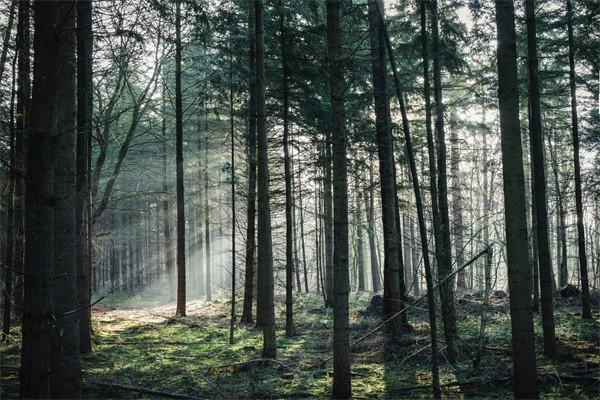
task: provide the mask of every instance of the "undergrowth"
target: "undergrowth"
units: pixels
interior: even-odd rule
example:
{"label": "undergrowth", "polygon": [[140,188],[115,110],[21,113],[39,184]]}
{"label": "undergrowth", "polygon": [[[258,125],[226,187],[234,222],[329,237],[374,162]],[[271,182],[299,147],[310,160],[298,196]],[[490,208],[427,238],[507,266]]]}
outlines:
{"label": "undergrowth", "polygon": [[[236,398],[324,398],[329,396],[332,378],[332,311],[322,307],[322,297],[315,294],[298,296],[295,305],[296,336],[284,337],[284,305],[276,300],[278,362],[260,361],[263,334],[251,325],[236,325],[234,345],[228,343],[229,305],[224,299],[207,302],[196,300],[188,302],[188,317],[174,318],[174,304],[158,305],[155,292],[147,291],[122,306],[124,295],[116,295],[94,308],[93,329],[94,348],[91,354],[82,356],[84,396],[90,398],[162,398],[158,396],[112,387],[111,383],[201,398],[231,399]],[[507,300],[493,299],[487,310],[483,355],[479,357],[481,303],[476,300],[458,301],[460,344],[460,359],[454,367],[446,362],[444,352],[440,353],[441,377],[444,399],[512,398],[510,375],[512,367],[510,344],[511,334]],[[392,341],[382,329],[353,347],[352,382],[354,398],[428,399],[432,397],[429,387],[431,382],[429,336],[426,310],[419,306],[408,313],[414,331]],[[543,398],[593,399],[600,395],[597,381],[577,377],[591,373],[597,377],[600,363],[598,313],[593,321],[582,321],[576,308],[568,305],[555,309],[556,329],[562,356],[556,361],[543,357],[540,320],[536,317],[537,360]],[[19,330],[14,328],[9,342],[2,345],[0,398],[11,398],[18,394]],[[367,308],[371,295],[352,293],[351,298],[351,344],[380,323],[381,317]]]}

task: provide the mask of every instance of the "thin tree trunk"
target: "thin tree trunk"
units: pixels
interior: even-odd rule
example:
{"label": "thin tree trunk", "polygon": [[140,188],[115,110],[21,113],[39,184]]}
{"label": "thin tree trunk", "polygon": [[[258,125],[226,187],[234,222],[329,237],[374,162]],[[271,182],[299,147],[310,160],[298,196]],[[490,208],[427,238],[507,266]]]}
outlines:
{"label": "thin tree trunk", "polygon": [[367,218],[367,222],[368,226],[367,230],[369,243],[372,284],[373,291],[376,293],[381,290],[381,284],[378,259],[376,242],[375,237],[375,233],[374,202],[373,183],[371,166],[369,163],[369,175],[370,181],[369,186],[369,190],[364,192],[364,202]]}
{"label": "thin tree trunk", "polygon": [[[441,52],[439,46],[438,19],[438,11],[437,0],[431,0],[430,4],[431,8],[432,43],[433,61],[434,94],[436,114],[437,158],[437,190],[440,230],[436,243],[438,259],[438,279],[443,279],[452,272],[450,237],[450,228],[448,210],[448,200],[446,158],[446,149],[444,125],[444,108],[442,96],[441,59]],[[448,279],[439,285],[443,324],[449,363],[456,363],[456,338],[457,334],[456,319],[456,313],[454,303],[454,279]]]}
{"label": "thin tree trunk", "polygon": [[262,356],[266,358],[276,358],[276,340],[274,306],[274,282],[272,248],[270,202],[269,172],[268,157],[268,144],[266,128],[265,99],[265,47],[263,19],[264,6],[262,0],[254,0],[255,9],[256,69],[257,136],[258,146],[258,174],[257,178],[258,188],[258,277],[257,306],[261,311],[261,320],[263,332],[263,347]]}
{"label": "thin tree trunk", "polygon": [[[204,152],[204,213],[205,221],[204,219],[205,235],[205,293],[207,302],[212,300],[212,282],[211,271],[212,267],[211,262],[211,247],[210,224],[209,192],[208,163],[208,123],[206,119],[205,123]],[[207,118],[206,114],[204,118]]]}
{"label": "thin tree trunk", "polygon": [[574,158],[574,169],[575,191],[577,220],[578,242],[579,262],[582,297],[582,317],[587,320],[592,318],[591,312],[587,261],[585,243],[585,233],[583,215],[583,205],[581,183],[580,161],[579,152],[578,119],[575,74],[575,62],[574,58],[575,50],[575,46],[572,21],[573,15],[571,0],[567,0],[567,21],[569,48],[569,71],[570,93],[571,97],[572,135]]}
{"label": "thin tree trunk", "polygon": [[176,32],[175,80],[176,136],[176,174],[177,230],[177,300],[176,315],[182,316],[186,316],[186,289],[185,246],[185,220],[184,197],[183,144],[183,114],[182,99],[181,76],[181,59],[182,55],[181,34],[181,0],[176,0],[176,14],[175,18]]}
{"label": "thin tree trunk", "polygon": [[498,89],[502,154],[505,209],[507,264],[508,270],[513,356],[514,398],[539,398],[539,392],[536,366],[535,341],[533,326],[533,314],[531,306],[531,273],[527,243],[526,209],[519,113],[518,82],[514,6],[512,1],[495,0],[497,35]]}
{"label": "thin tree trunk", "polygon": [[[388,56],[392,70],[397,99],[401,110],[406,151],[408,157],[411,176],[417,211],[426,279],[430,329],[430,333],[432,352],[432,384],[435,399],[441,398],[439,376],[437,334],[437,324],[435,312],[435,299],[432,270],[430,265],[426,226],[419,182],[412,142],[406,110],[398,76],[396,64],[390,39],[385,25],[384,12],[381,3],[377,3],[378,12],[380,19],[380,25],[384,38]],[[422,16],[424,19],[424,10]],[[424,25],[425,21],[421,20]]]}
{"label": "thin tree trunk", "polygon": [[248,151],[247,155],[248,161],[248,181],[247,214],[246,244],[245,255],[245,272],[244,295],[243,311],[241,321],[248,323],[252,322],[253,295],[254,289],[254,272],[256,244],[256,231],[255,227],[256,215],[256,105],[256,74],[255,69],[256,65],[255,52],[255,15],[253,2],[248,2],[249,6],[248,11],[248,38],[249,42],[248,61],[249,68],[248,75],[248,89],[249,93],[248,108],[248,134],[247,139]]}
{"label": "thin tree trunk", "polygon": [[529,97],[530,113],[529,124],[531,148],[533,156],[532,161],[535,178],[535,198],[537,218],[536,223],[540,278],[542,321],[544,341],[544,353],[548,356],[553,357],[557,354],[554,322],[552,292],[552,267],[548,236],[548,225],[546,191],[546,184],[540,103],[540,94],[534,5],[533,0],[525,0],[525,10],[527,26],[527,38],[529,85]]}
{"label": "thin tree trunk", "polygon": [[167,279],[169,287],[169,298],[173,299],[175,291],[174,282],[174,263],[171,238],[171,224],[170,226],[171,215],[169,197],[169,191],[167,177],[168,172],[167,163],[167,153],[166,118],[166,110],[165,106],[166,98],[166,87],[163,85],[162,102],[162,165],[163,163],[162,190],[163,230],[165,251]]}
{"label": "thin tree trunk", "polygon": [[[293,217],[292,180],[291,163],[289,149],[289,125],[288,121],[289,109],[288,94],[289,90],[286,51],[285,10],[283,0],[279,0],[278,5],[280,17],[279,24],[280,31],[282,72],[283,108],[283,139],[285,190],[286,239],[285,291],[286,293],[286,326],[285,330],[288,337],[294,335],[293,314],[293,275],[294,271],[293,248]],[[299,291],[301,291],[299,280],[298,272],[296,271],[298,282],[297,286]]]}
{"label": "thin tree trunk", "polygon": [[[456,260],[456,265],[461,267],[464,263],[464,234],[461,186],[460,173],[460,148],[456,123],[456,116],[452,115],[451,120],[454,126],[451,126],[450,136],[451,150],[451,159],[450,163],[451,177],[452,203],[452,224],[454,240],[454,249]],[[463,290],[467,289],[466,281],[465,270],[461,270],[457,275],[457,288]]]}
{"label": "thin tree trunk", "polygon": [[233,74],[233,59],[231,39],[230,36],[229,51],[229,77],[230,91],[229,95],[230,117],[230,131],[231,141],[230,145],[231,167],[231,250],[232,265],[231,276],[231,311],[230,320],[229,341],[230,345],[234,343],[234,332],[236,317],[236,236],[236,207],[235,184],[235,146],[234,113]]}
{"label": "thin tree trunk", "polygon": [[341,18],[341,0],[327,0],[326,4],[327,18],[327,35],[328,65],[331,101],[331,119],[332,143],[334,227],[333,276],[333,310],[334,314],[333,341],[334,358],[333,363],[333,397],[346,399],[351,397],[350,350],[349,341],[349,307],[348,303],[349,289],[348,248],[348,202],[346,146],[347,142],[345,127],[344,92],[345,88],[342,53],[342,43],[340,22]]}
{"label": "thin tree trunk", "polygon": [[357,191],[355,195],[355,214],[356,236],[356,249],[358,284],[358,291],[364,291],[366,287],[365,284],[365,269],[364,264],[363,241],[363,226],[360,202],[359,188],[357,187]]}

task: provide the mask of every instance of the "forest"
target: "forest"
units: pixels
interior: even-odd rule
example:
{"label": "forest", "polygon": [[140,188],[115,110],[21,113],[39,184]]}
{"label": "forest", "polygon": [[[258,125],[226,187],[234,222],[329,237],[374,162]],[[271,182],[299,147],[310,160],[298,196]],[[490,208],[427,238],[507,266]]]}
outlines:
{"label": "forest", "polygon": [[237,399],[381,398],[394,399],[599,399],[600,387],[600,2],[593,0],[0,0],[0,398]]}

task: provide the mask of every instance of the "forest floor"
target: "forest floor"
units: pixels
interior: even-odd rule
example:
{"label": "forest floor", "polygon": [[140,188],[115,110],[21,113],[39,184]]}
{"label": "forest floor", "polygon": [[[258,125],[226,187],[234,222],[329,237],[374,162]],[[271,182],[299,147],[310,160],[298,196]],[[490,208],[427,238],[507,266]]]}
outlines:
{"label": "forest floor", "polygon": [[[200,398],[223,399],[246,398],[325,398],[329,396],[332,377],[332,311],[322,308],[323,298],[315,294],[298,296],[295,305],[295,324],[297,335],[290,338],[284,336],[284,304],[276,300],[276,315],[278,323],[278,361],[261,360],[262,334],[251,326],[236,325],[234,345],[228,343],[229,305],[226,300],[188,301],[188,317],[174,318],[174,304],[156,305],[157,294],[149,290],[120,305],[126,299],[120,294],[93,308],[94,352],[82,357],[84,397],[89,398],[166,398],[169,393],[174,398]],[[512,367],[510,344],[511,332],[507,298],[492,298],[486,308],[485,349],[479,363],[478,356],[482,302],[475,296],[467,296],[457,302],[460,334],[460,360],[453,366],[447,363],[443,351],[440,358],[443,393],[445,399],[467,399],[512,398],[510,374]],[[353,394],[355,398],[431,399],[430,344],[425,304],[418,302],[407,315],[415,330],[392,343],[386,339],[385,330],[379,330],[352,348]],[[557,361],[550,360],[543,356],[540,321],[536,321],[537,362],[543,398],[596,399],[600,394],[600,325],[597,309],[593,321],[582,321],[577,306],[560,299],[555,310],[556,328],[561,354]],[[14,328],[9,343],[0,344],[0,399],[18,396],[19,330]],[[381,319],[368,305],[371,297],[368,293],[352,293],[351,298],[351,344],[378,325]]]}

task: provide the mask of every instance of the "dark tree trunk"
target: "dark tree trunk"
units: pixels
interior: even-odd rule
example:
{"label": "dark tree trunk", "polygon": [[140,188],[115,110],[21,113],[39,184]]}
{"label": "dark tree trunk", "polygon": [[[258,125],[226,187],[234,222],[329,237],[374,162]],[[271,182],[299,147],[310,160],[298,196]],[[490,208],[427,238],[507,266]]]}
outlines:
{"label": "dark tree trunk", "polygon": [[364,264],[363,241],[363,226],[360,202],[359,188],[357,186],[357,191],[355,195],[355,214],[356,236],[356,253],[357,265],[358,285],[357,289],[360,291],[364,291],[366,287],[365,284],[365,269]]}
{"label": "dark tree trunk", "polygon": [[587,260],[585,242],[585,233],[583,217],[583,202],[582,197],[579,149],[578,120],[575,75],[575,62],[574,58],[575,50],[575,46],[572,21],[573,17],[572,5],[571,0],[567,0],[567,20],[569,51],[569,75],[571,102],[572,130],[572,135],[574,158],[574,169],[575,191],[577,220],[578,242],[579,262],[582,297],[582,317],[587,320],[592,318],[591,312]]}
{"label": "dark tree trunk", "polygon": [[176,0],[176,45],[175,68],[175,80],[176,144],[176,179],[177,211],[177,300],[176,315],[186,316],[186,293],[185,242],[185,220],[184,197],[184,180],[183,157],[183,116],[182,99],[181,76],[181,59],[182,55],[181,34],[181,0]]}
{"label": "dark tree trunk", "polygon": [[274,306],[274,282],[272,248],[270,202],[269,170],[268,159],[268,144],[266,128],[265,97],[265,54],[263,16],[264,9],[263,0],[254,0],[255,11],[256,67],[256,100],[257,110],[258,174],[257,178],[258,188],[258,277],[257,306],[261,311],[261,323],[263,331],[263,347],[262,356],[266,358],[276,358],[276,340]]}
{"label": "dark tree trunk", "polygon": [[[413,147],[409,124],[403,95],[398,77],[396,64],[388,32],[385,26],[384,11],[381,3],[377,3],[378,11],[380,19],[379,23],[383,34],[393,75],[397,99],[400,107],[402,118],[404,137],[413,187],[417,211],[426,279],[429,315],[432,358],[432,384],[435,399],[441,398],[441,394],[439,380],[439,376],[437,334],[437,328],[434,287],[433,284],[433,276],[430,264],[427,236],[427,229],[425,221],[424,212]],[[420,17],[425,18],[424,10]],[[422,24],[425,25],[425,20],[421,19]],[[426,33],[425,29],[422,33]]]}
{"label": "dark tree trunk", "polygon": [[64,317],[63,314],[78,308],[76,250],[77,246],[75,202],[76,164],[75,154],[76,150],[76,39],[75,23],[76,11],[74,2],[60,1],[58,5],[58,15],[56,31],[52,34],[56,39],[57,64],[49,64],[56,71],[54,77],[57,83],[54,99],[45,99],[55,103],[55,107],[54,168],[53,190],[54,194],[54,239],[54,264],[52,274],[52,312],[57,321],[56,326],[51,329],[52,354],[50,380],[51,384],[51,396],[57,398],[78,398],[80,393],[79,339],[79,313],[74,313]]}
{"label": "dark tree trunk", "polygon": [[[285,326],[286,336],[294,336],[293,313],[293,271],[294,267],[293,250],[293,217],[292,180],[291,163],[289,149],[289,107],[288,96],[289,92],[288,73],[286,54],[285,10],[283,0],[279,0],[278,4],[280,16],[279,26],[280,30],[282,73],[283,107],[283,141],[284,163],[285,191],[286,240],[285,290],[286,294],[286,322]],[[298,290],[302,291],[298,281]]]}
{"label": "dark tree trunk", "polygon": [[0,57],[0,81],[2,81],[3,76],[7,58],[10,40],[12,34],[14,21],[15,12],[17,9],[17,4],[21,2],[18,0],[12,0],[11,2],[10,9],[2,46],[2,51]]}
{"label": "dark tree trunk", "polygon": [[432,42],[433,62],[434,94],[436,115],[435,123],[437,139],[437,190],[440,230],[436,243],[436,250],[438,266],[438,275],[443,324],[449,362],[453,364],[456,360],[456,338],[457,334],[456,321],[456,313],[454,303],[454,278],[444,279],[452,272],[449,217],[448,210],[448,201],[445,134],[444,127],[444,108],[442,96],[441,59],[441,52],[439,47],[438,14],[437,0],[430,0],[431,9]]}
{"label": "dark tree trunk", "polygon": [[349,289],[348,246],[348,202],[346,146],[347,142],[345,127],[344,92],[345,88],[342,53],[342,37],[340,25],[341,15],[341,0],[327,0],[326,4],[327,16],[327,35],[328,65],[331,101],[331,116],[333,179],[334,235],[333,310],[334,314],[333,341],[334,358],[333,363],[333,386],[332,397],[346,399],[351,397],[350,348],[349,337],[349,307],[348,303]]}
{"label": "dark tree trunk", "polygon": [[533,169],[535,177],[535,196],[533,200],[536,204],[536,221],[540,279],[542,322],[544,337],[544,353],[548,356],[553,357],[557,354],[554,322],[552,292],[552,267],[549,248],[545,169],[540,102],[540,94],[536,34],[536,27],[533,0],[525,0],[525,8],[527,27],[527,40],[529,83],[529,103],[530,109],[529,130]]}
{"label": "dark tree trunk", "polygon": [[230,132],[231,140],[230,144],[231,170],[231,221],[231,262],[232,266],[231,275],[231,311],[230,320],[229,341],[230,345],[234,343],[234,332],[236,317],[236,229],[236,207],[235,184],[235,141],[234,118],[233,69],[233,62],[232,45],[230,41],[229,48],[229,83],[230,87],[229,100],[230,122]]}
{"label": "dark tree trunk", "polygon": [[245,252],[245,274],[243,311],[241,319],[244,322],[252,322],[252,313],[253,305],[255,252],[256,250],[256,231],[255,227],[256,215],[256,105],[256,77],[255,66],[256,62],[255,55],[255,15],[253,2],[249,2],[248,31],[249,48],[248,55],[249,60],[248,83],[249,98],[248,103],[248,132],[247,141],[248,151],[247,155],[248,161],[248,186],[247,209],[246,247]]}
{"label": "dark tree trunk", "polygon": [[80,352],[91,352],[91,307],[87,307],[91,301],[91,259],[91,250],[89,246],[87,220],[89,193],[88,146],[91,146],[92,128],[93,94],[92,65],[93,40],[92,25],[92,0],[79,0],[77,4],[77,128],[76,161],[77,175],[76,190],[77,194],[76,203],[77,267],[77,275],[79,306],[86,307],[80,314],[80,323],[79,327],[80,337]]}
{"label": "dark tree trunk", "polygon": [[531,306],[531,272],[527,245],[526,204],[519,115],[519,104],[514,6],[512,1],[495,0],[497,35],[498,89],[503,171],[507,256],[512,334],[514,390],[514,398],[539,398],[538,380],[536,367],[535,340],[533,326],[533,314]]}
{"label": "dark tree trunk", "polygon": [[205,129],[204,146],[204,214],[205,220],[204,219],[205,230],[205,290],[206,300],[211,302],[212,298],[211,255],[210,217],[209,198],[208,158],[208,129]]}
{"label": "dark tree trunk", "polygon": [[[387,73],[385,65],[385,47],[381,17],[377,2],[370,2],[369,7],[369,26],[374,96],[375,104],[377,146],[378,150],[381,194],[384,249],[385,256],[384,263],[384,310],[385,318],[391,317],[402,309],[402,296],[400,284],[401,272],[400,266],[401,256],[400,241],[397,237],[399,231],[397,225],[397,214],[395,173],[389,102],[387,94]],[[394,319],[391,325],[394,335],[400,334],[401,324],[400,319]]]}
{"label": "dark tree trunk", "polygon": [[13,285],[14,256],[16,229],[16,221],[14,215],[15,204],[17,200],[15,192],[15,186],[17,177],[16,164],[16,144],[14,120],[14,76],[15,72],[13,69],[13,80],[9,124],[10,166],[8,189],[6,196],[7,209],[6,214],[6,244],[3,275],[3,289],[2,341],[8,341],[8,337],[10,332],[12,309]]}
{"label": "dark tree trunk", "polygon": [[[452,118],[453,126],[451,126],[450,138],[451,148],[451,160],[450,164],[451,176],[452,204],[452,223],[454,242],[454,249],[457,268],[465,264],[464,254],[464,234],[462,202],[460,172],[460,147],[456,123],[456,118],[453,114]],[[465,270],[463,269],[457,273],[457,288],[463,290],[467,289]]]}
{"label": "dark tree trunk", "polygon": [[333,253],[333,226],[332,203],[333,199],[332,194],[332,154],[331,149],[332,143],[331,132],[327,130],[324,143],[325,147],[324,156],[324,173],[323,208],[324,206],[323,214],[324,230],[325,268],[324,272],[325,280],[325,306],[330,308],[333,304]]}

